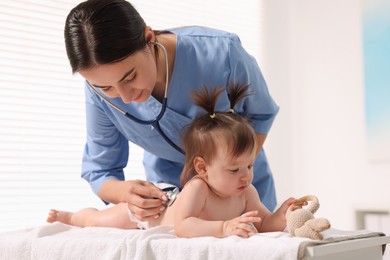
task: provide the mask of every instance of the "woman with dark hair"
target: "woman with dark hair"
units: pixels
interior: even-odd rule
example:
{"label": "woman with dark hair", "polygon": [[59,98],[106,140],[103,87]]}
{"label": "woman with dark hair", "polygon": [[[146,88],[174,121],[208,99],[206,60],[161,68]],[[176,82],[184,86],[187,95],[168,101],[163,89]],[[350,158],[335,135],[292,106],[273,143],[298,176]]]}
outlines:
{"label": "woman with dark hair", "polygon": [[[96,194],[107,203],[115,203],[126,202],[130,211],[138,220],[147,221],[157,218],[165,208],[166,194],[152,183],[169,183],[180,187],[180,176],[183,169],[185,159],[180,142],[180,131],[194,119],[199,112],[199,108],[191,103],[192,92],[206,86],[210,89],[236,82],[251,86],[251,95],[235,108],[235,113],[246,117],[256,132],[258,140],[253,182],[265,206],[272,211],[276,204],[276,199],[273,178],[262,146],[279,108],[270,96],[262,74],[254,58],[244,50],[237,35],[210,28],[193,26],[156,31],[146,24],[140,15],[129,2],[122,0],[88,0],[73,8],[66,19],[65,32],[65,40],[67,53],[73,72],[81,74],[86,80],[86,93],[87,139],[83,159],[82,177],[88,181]],[[133,180],[125,181],[123,170],[127,164],[129,153],[128,141],[138,145],[144,149],[144,164],[147,181]],[[220,111],[227,111],[230,107],[228,92],[224,91],[220,96],[215,108]]]}

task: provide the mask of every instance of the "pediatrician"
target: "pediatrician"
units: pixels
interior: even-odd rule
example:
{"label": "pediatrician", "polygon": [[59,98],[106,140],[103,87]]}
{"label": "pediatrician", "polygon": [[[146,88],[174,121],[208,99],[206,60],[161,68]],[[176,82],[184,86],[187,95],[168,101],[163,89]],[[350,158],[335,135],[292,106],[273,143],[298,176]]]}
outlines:
{"label": "pediatrician", "polygon": [[[153,184],[163,182],[180,186],[180,175],[183,168],[184,156],[180,141],[181,130],[193,120],[200,111],[191,101],[192,90],[198,90],[203,86],[214,88],[236,83],[250,84],[251,95],[235,107],[234,112],[246,116],[254,128],[259,139],[259,153],[255,162],[253,184],[257,189],[264,204],[272,211],[276,205],[274,182],[262,145],[278,111],[278,107],[271,97],[261,72],[254,58],[244,50],[237,35],[219,30],[202,27],[187,27],[155,31],[144,23],[142,18],[129,2],[122,0],[90,0],[77,5],[67,16],[65,28],[65,40],[67,53],[73,72],[81,74],[86,80],[85,86],[87,133],[87,139],[83,157],[82,177],[89,182],[94,192],[103,200],[110,203],[127,202],[129,209],[136,218],[143,221],[148,221],[159,216],[160,212],[165,209],[165,193]],[[125,181],[123,169],[127,166],[129,151],[128,141],[138,145],[144,149],[144,164],[147,181],[133,180]],[[226,111],[230,110],[227,92],[224,92],[218,101],[216,111]]]}

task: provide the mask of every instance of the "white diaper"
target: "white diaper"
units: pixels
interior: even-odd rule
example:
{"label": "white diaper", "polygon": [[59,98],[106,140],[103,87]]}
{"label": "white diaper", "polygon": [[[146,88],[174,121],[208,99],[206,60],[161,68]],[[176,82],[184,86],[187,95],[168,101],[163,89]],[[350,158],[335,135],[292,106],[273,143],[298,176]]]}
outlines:
{"label": "white diaper", "polygon": [[141,229],[148,229],[149,227],[149,222],[147,221],[141,221],[134,216],[130,210],[129,208],[128,211],[129,219],[133,222],[137,223],[138,228]]}

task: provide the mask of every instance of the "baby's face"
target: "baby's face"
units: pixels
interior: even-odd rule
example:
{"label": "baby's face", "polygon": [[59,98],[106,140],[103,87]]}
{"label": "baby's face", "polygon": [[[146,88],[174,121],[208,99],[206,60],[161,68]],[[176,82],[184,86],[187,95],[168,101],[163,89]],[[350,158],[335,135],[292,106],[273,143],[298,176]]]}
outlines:
{"label": "baby's face", "polygon": [[223,196],[231,196],[240,195],[243,191],[247,189],[251,183],[253,178],[253,166],[256,156],[254,151],[248,151],[238,156],[233,158],[228,154],[226,149],[218,149],[217,153],[214,158],[211,162],[207,164],[207,180],[209,185],[218,195]]}

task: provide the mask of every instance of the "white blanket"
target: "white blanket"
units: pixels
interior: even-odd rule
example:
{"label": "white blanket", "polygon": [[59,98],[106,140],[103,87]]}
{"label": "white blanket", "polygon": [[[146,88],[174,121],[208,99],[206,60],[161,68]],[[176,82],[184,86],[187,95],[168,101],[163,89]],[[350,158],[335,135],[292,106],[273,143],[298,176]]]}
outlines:
{"label": "white blanket", "polygon": [[[190,238],[192,239],[178,238],[174,236],[172,227],[162,226],[144,230],[124,230],[112,228],[80,228],[58,223],[53,223],[34,228],[10,232],[0,233],[0,259],[16,259],[20,260],[27,259],[54,259],[58,260],[65,259],[143,259],[147,260],[156,259],[200,259],[237,259],[241,260],[250,259],[273,259],[294,260],[303,258],[304,246],[318,242],[305,238],[293,237],[284,232],[258,233],[246,239],[235,236],[220,239],[212,237]],[[331,229],[323,233],[326,240],[319,243],[325,243],[354,238],[375,236],[379,235],[364,231],[347,232]]]}

